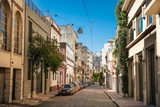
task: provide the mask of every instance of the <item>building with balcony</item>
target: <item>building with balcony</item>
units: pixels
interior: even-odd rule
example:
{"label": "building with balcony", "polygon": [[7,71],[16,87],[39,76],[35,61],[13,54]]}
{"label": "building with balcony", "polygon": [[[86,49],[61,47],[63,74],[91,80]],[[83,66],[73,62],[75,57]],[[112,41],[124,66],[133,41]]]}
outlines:
{"label": "building with balcony", "polygon": [[88,58],[89,64],[89,71],[90,69],[89,74],[89,81],[92,81],[93,73],[94,73],[93,66],[93,52],[90,51],[89,54],[89,60]]}
{"label": "building with balcony", "polygon": [[[62,63],[62,64],[56,72],[50,71],[49,75],[50,77],[50,92],[54,92],[58,90],[60,86],[66,83],[66,61],[65,59]],[[53,19],[52,20],[51,16],[47,16],[47,20],[50,22],[51,32],[51,40],[56,40],[58,48],[59,48],[59,51],[60,55],[64,55],[65,57],[65,52],[61,51],[60,46],[60,39],[61,35],[60,33],[60,29]]]}
{"label": "building with balcony", "polygon": [[102,53],[100,52],[96,53],[94,53],[93,56],[93,64],[94,72],[101,72],[101,65],[102,57]]}
{"label": "building with balcony", "polygon": [[156,105],[156,106],[160,105],[160,75],[160,67],[158,66],[160,58],[160,19],[159,15],[160,11],[160,1],[158,0],[125,0],[122,10],[128,14],[127,33],[127,44],[128,54],[129,62],[128,60],[129,65],[128,69],[129,83],[128,82],[129,88],[129,97],[133,97],[136,101],[143,101],[145,105]]}
{"label": "building with balcony", "polygon": [[[73,52],[73,53],[74,58],[72,59],[74,64],[75,64],[75,44],[77,43],[78,37],[76,33],[73,28],[74,27],[70,27],[72,26],[68,24],[69,25],[64,26],[66,25],[60,26],[59,25],[61,37],[60,38],[60,42],[68,44],[66,45],[69,46]],[[71,78],[71,80],[69,79],[68,83],[75,81],[74,80],[74,75],[70,75],[72,76],[67,78]],[[73,72],[70,74],[74,74],[74,68],[73,66],[73,70],[68,70],[68,66],[67,68],[68,72]],[[71,53],[72,53],[72,52],[68,52]],[[72,68],[72,63],[71,66]]]}
{"label": "building with balcony", "polygon": [[64,83],[68,83],[66,84],[73,82],[74,80],[74,61],[75,55],[74,57],[74,52],[70,46],[65,42],[61,42],[60,45],[61,52],[64,53],[66,65],[66,69],[67,67],[65,74],[66,77],[65,78],[66,82]]}
{"label": "building with balcony", "polygon": [[24,62],[23,64],[24,56],[24,23],[25,5],[25,1],[23,0],[1,0],[0,3],[0,103],[9,103],[13,101],[14,100],[19,100],[23,99],[23,68]]}
{"label": "building with balcony", "polygon": [[89,71],[90,73],[89,66],[89,59],[88,61],[89,57],[89,54],[88,49],[89,51],[88,47],[84,46],[82,47],[83,53],[83,62],[85,65],[83,73],[83,82],[85,82],[89,81]]}
{"label": "building with balcony", "polygon": [[24,9],[25,15],[25,34],[24,51],[24,73],[23,77],[24,81],[24,87],[23,94],[24,98],[37,97],[35,96],[43,95],[47,93],[49,93],[50,89],[49,78],[49,73],[44,71],[44,64],[42,63],[40,64],[38,69],[34,72],[32,74],[32,61],[29,55],[29,46],[32,41],[32,37],[35,35],[39,35],[45,39],[50,38],[50,26],[49,22],[46,18],[42,13],[35,5],[31,0],[26,0],[25,3],[25,11]]}
{"label": "building with balcony", "polygon": [[74,72],[75,77],[74,75],[75,81],[75,82],[79,82],[77,83],[82,82],[82,68],[83,70],[82,66],[83,54],[82,46],[83,48],[82,43],[76,43],[75,46],[76,51],[75,54],[75,69],[74,70],[75,74]]}

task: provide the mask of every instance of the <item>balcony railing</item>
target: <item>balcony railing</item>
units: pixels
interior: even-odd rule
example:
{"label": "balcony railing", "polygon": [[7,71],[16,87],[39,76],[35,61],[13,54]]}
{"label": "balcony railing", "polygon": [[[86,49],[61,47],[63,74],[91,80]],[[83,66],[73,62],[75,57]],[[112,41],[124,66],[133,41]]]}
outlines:
{"label": "balcony railing", "polygon": [[32,10],[33,11],[44,21],[48,26],[49,24],[49,22],[46,18],[46,17],[37,7],[32,1],[33,0],[25,0],[25,2]]}

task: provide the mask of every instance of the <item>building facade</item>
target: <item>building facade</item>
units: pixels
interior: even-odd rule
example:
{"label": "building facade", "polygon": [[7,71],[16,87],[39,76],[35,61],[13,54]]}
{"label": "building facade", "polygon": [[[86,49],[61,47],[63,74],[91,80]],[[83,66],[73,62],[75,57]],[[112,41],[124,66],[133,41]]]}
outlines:
{"label": "building facade", "polygon": [[76,51],[75,54],[75,67],[74,71],[75,77],[75,82],[82,82],[82,74],[81,76],[82,73],[82,68],[83,70],[82,66],[83,54],[82,46],[83,48],[82,43],[76,43],[75,46]]}
{"label": "building facade", "polygon": [[82,74],[83,74],[83,82],[85,82],[89,81],[89,70],[90,72],[89,67],[89,59],[88,61],[89,57],[89,52],[88,51],[89,49],[85,46],[82,47],[83,53],[83,60],[84,66],[85,64],[84,70]]}
{"label": "building facade", "polygon": [[94,54],[93,55],[93,62],[94,68],[94,72],[101,72],[101,66],[102,56],[101,52],[99,52]]}
{"label": "building facade", "polygon": [[[50,92],[52,92],[57,91],[60,86],[64,84],[65,84],[66,79],[65,81],[66,68],[66,64],[65,59],[62,63],[62,66],[59,67],[58,71],[55,72],[51,71],[50,72]],[[50,15],[48,18],[47,16],[48,21],[50,22],[51,30],[51,38],[52,40],[56,40],[57,41],[57,45],[59,49],[60,53],[60,54],[64,55],[65,54],[61,52],[60,45],[60,36],[61,38],[60,30],[58,26],[55,22],[51,17]]]}
{"label": "building facade", "polygon": [[160,15],[159,17],[160,10],[159,12],[160,6],[159,8],[160,1],[158,0],[126,0],[123,6],[123,11],[127,12],[128,16],[128,22],[127,26],[128,30],[127,37],[127,45],[129,62],[128,74],[129,78],[129,96],[134,98],[137,101],[142,101],[147,105],[155,105],[158,107],[160,104],[160,75],[159,71],[160,71],[159,65],[160,57],[160,43],[160,35],[159,31],[160,25]]}
{"label": "building facade", "polygon": [[4,103],[2,102],[8,103],[12,102],[14,100],[19,100],[23,99],[22,91],[23,89],[23,68],[24,62],[23,64],[24,56],[24,20],[25,4],[24,0],[15,0],[17,1],[9,0],[1,0],[0,3],[0,49],[0,103]]}
{"label": "building facade", "polygon": [[[70,26],[72,25],[67,24],[69,25],[63,26],[59,26],[60,30],[61,38],[60,37],[60,42],[63,43],[65,42],[67,45],[67,47],[69,46],[71,49],[70,51],[68,50],[67,51],[68,54],[72,54],[72,50],[73,52],[73,56],[74,56],[71,60],[71,63],[73,59],[73,64],[75,64],[75,52],[76,52],[75,45],[77,43],[78,37],[76,33],[72,27]],[[67,65],[68,64],[67,70],[69,71],[67,72],[70,72],[67,78],[69,79],[65,81],[68,83],[75,81],[75,79],[74,75],[75,77],[74,72],[74,65],[72,68],[72,64],[69,64],[70,62],[67,63],[66,61]],[[68,49],[69,49],[69,48],[66,48]],[[68,66],[70,65],[70,67]],[[72,55],[71,56],[72,58]]]}
{"label": "building facade", "polygon": [[43,62],[40,66],[39,64],[39,69],[35,70],[37,71],[32,73],[32,62],[29,56],[29,45],[32,41],[32,37],[37,34],[41,36],[45,39],[49,38],[50,36],[50,26],[49,22],[46,18],[41,12],[40,10],[38,11],[37,11],[38,9],[31,0],[26,0],[25,9],[25,40],[24,45],[25,49],[24,58],[24,73],[23,77],[24,81],[24,88],[23,92],[24,98],[37,97],[35,96],[43,95],[47,93],[49,93],[50,88],[49,85],[49,73],[44,71],[44,67]]}
{"label": "building facade", "polygon": [[74,52],[70,46],[65,42],[61,42],[60,45],[61,51],[64,53],[65,57],[66,65],[67,69],[65,74],[66,76],[66,82],[67,84],[73,82],[74,78],[74,59],[75,55],[74,57]]}
{"label": "building facade", "polygon": [[88,58],[89,64],[89,81],[92,81],[94,71],[93,68],[93,52],[89,52],[89,60]]}

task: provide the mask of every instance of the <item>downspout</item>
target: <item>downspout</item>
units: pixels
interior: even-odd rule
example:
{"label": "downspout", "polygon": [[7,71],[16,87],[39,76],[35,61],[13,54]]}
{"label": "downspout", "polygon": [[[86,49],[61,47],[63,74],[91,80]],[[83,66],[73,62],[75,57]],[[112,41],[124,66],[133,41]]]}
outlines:
{"label": "downspout", "polygon": [[23,63],[24,61],[23,65],[24,63],[23,68],[23,100],[24,98],[24,77],[25,65],[24,67],[25,63],[25,43],[26,43],[25,39],[26,35],[25,37],[26,33],[26,5],[25,0],[24,1],[24,12],[23,10],[24,14],[24,58]]}

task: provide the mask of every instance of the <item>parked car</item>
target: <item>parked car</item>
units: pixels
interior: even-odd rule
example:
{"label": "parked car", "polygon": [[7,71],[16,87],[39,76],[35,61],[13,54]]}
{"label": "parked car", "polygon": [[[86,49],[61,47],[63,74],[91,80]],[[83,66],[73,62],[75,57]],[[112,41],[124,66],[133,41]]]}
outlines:
{"label": "parked car", "polygon": [[91,82],[87,82],[88,85],[91,85]]}
{"label": "parked car", "polygon": [[80,89],[83,89],[84,87],[81,82],[80,84],[79,82]]}
{"label": "parked car", "polygon": [[87,85],[85,86],[89,86],[88,82],[84,83]]}
{"label": "parked car", "polygon": [[63,85],[59,88],[58,93],[59,95],[68,94],[73,95],[75,92],[75,87],[72,86],[72,84],[66,84],[64,85]]}
{"label": "parked car", "polygon": [[75,87],[76,92],[80,90],[80,88],[79,83],[75,82],[70,83]]}
{"label": "parked car", "polygon": [[83,88],[87,87],[85,83],[82,83]]}

